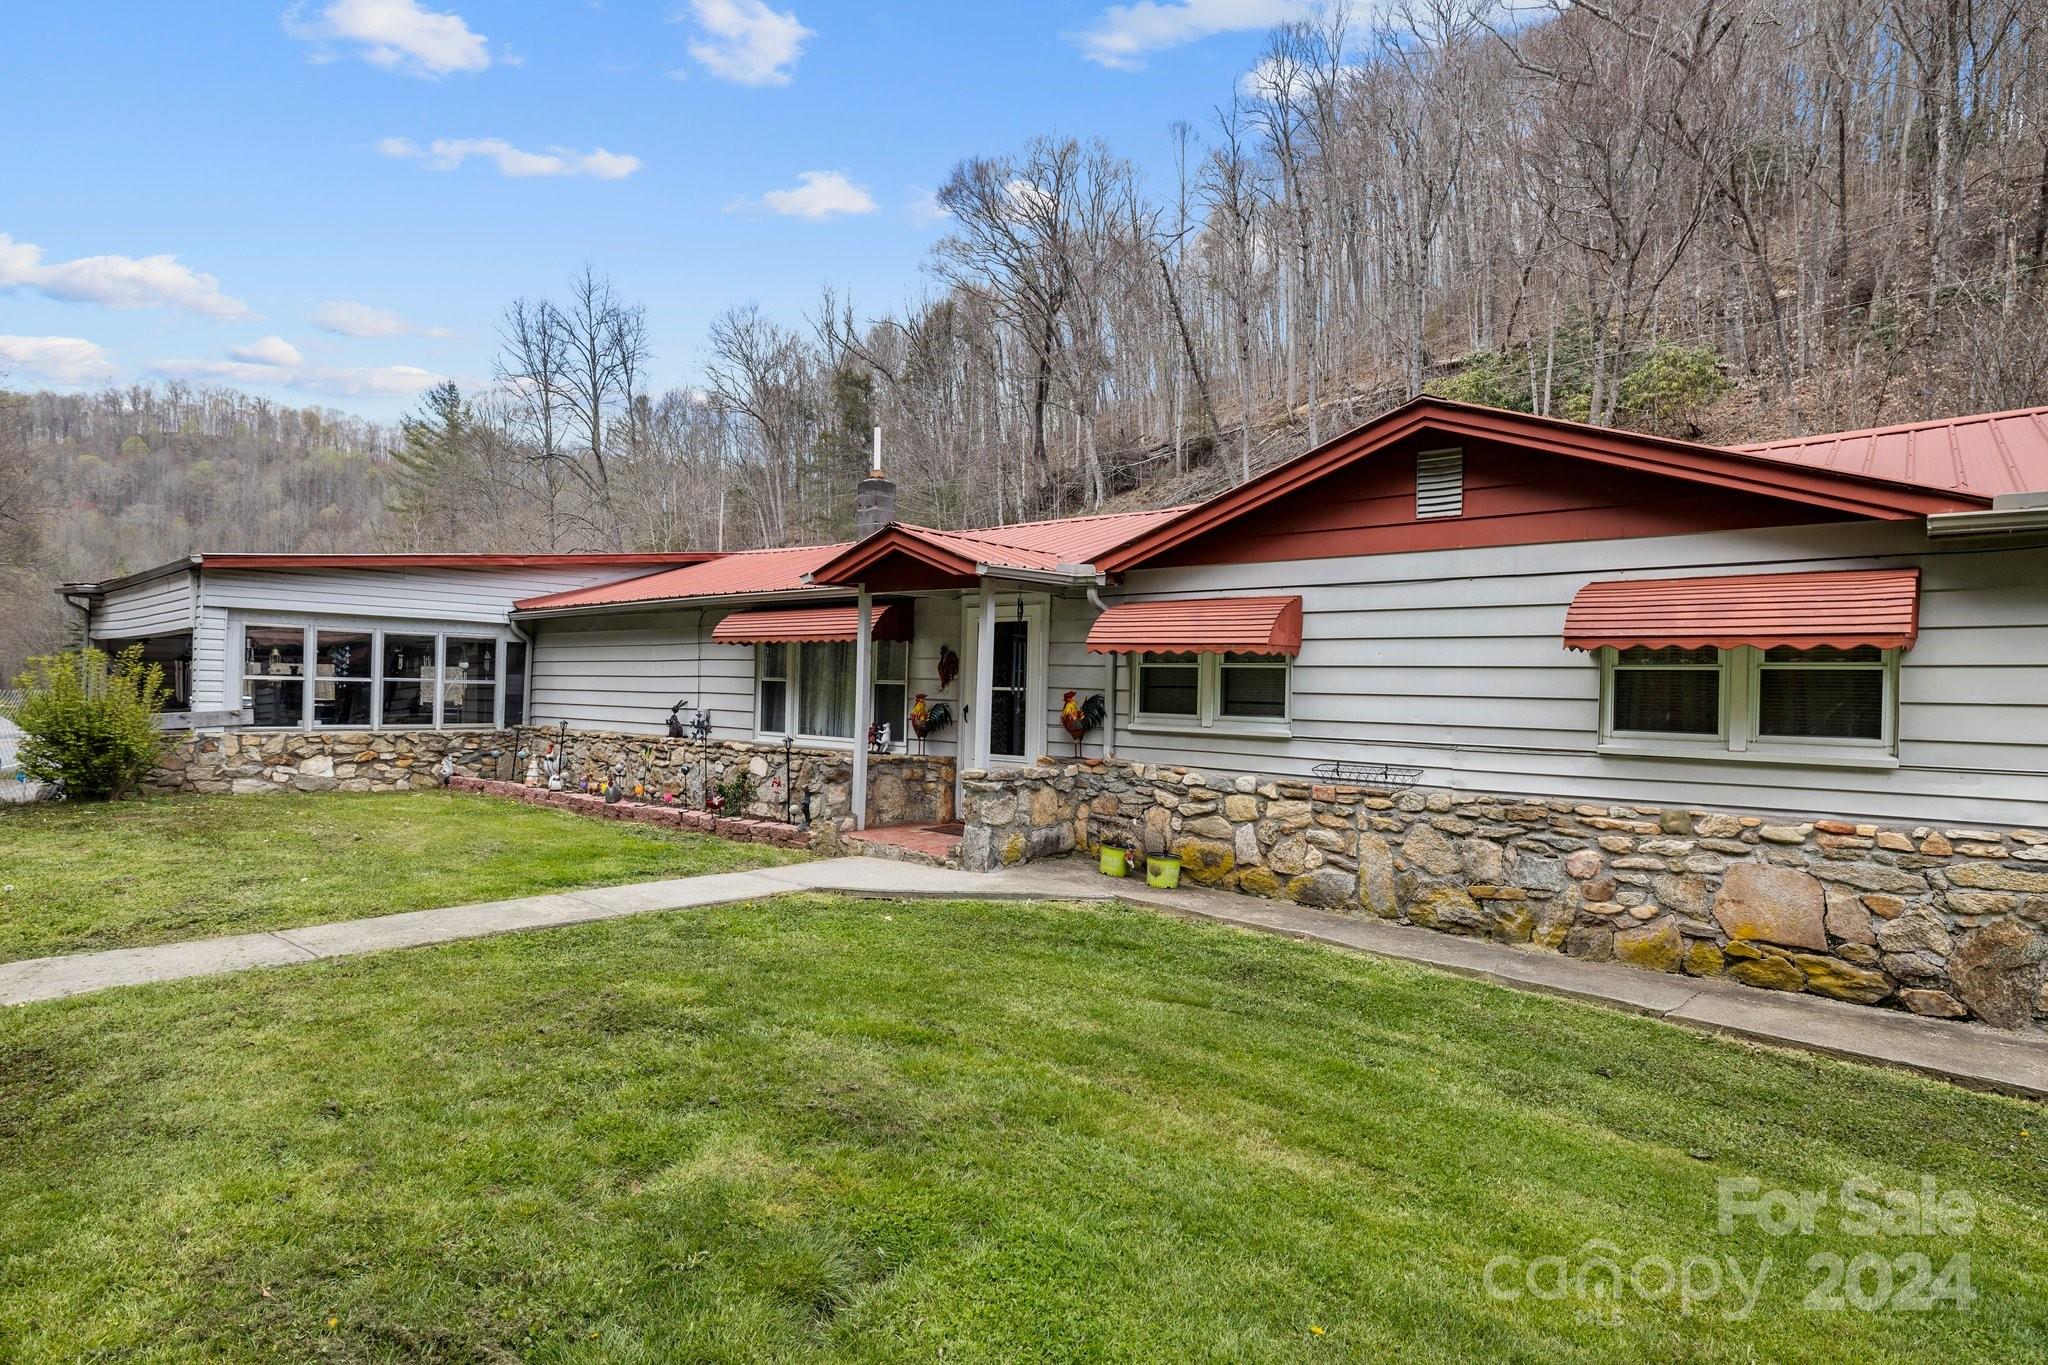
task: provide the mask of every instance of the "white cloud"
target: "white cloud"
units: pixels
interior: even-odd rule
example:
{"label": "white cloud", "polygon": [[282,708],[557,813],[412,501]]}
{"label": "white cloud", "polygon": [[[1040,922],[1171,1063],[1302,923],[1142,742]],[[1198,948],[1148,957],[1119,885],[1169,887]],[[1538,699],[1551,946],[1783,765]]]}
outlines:
{"label": "white cloud", "polygon": [[807,39],[815,35],[790,12],[775,11],[761,0],[691,0],[691,8],[701,34],[687,44],[691,56],[715,75],[732,82],[752,86],[779,86],[788,84]]}
{"label": "white cloud", "polygon": [[59,384],[84,386],[112,382],[119,372],[104,347],[82,338],[51,336],[35,337],[0,335],[0,371],[17,369]]}
{"label": "white cloud", "polygon": [[312,22],[299,19],[299,5],[286,13],[286,29],[295,36],[313,40],[335,40],[360,45],[362,58],[377,66],[423,77],[438,77],[456,72],[469,72],[485,70],[493,62],[486,38],[470,29],[460,14],[424,9],[417,0],[330,0]]}
{"label": "white cloud", "polygon": [[[867,189],[854,183],[839,171],[803,171],[798,176],[799,184],[790,188],[771,190],[761,196],[757,206],[777,214],[817,220],[840,214],[865,214],[875,211],[877,204]],[[735,209],[755,206],[753,201],[741,200],[730,206]]]}
{"label": "white cloud", "polygon": [[26,288],[57,300],[93,303],[115,309],[174,308],[229,321],[253,316],[246,304],[222,294],[214,276],[192,270],[170,254],[138,258],[115,255],[83,257],[61,262],[45,262],[43,249],[0,233],[0,291]]}
{"label": "white cloud", "polygon": [[[1269,56],[1261,59],[1239,78],[1238,91],[1246,100],[1275,101],[1284,96],[1290,104],[1310,99],[1320,73],[1300,62],[1280,62]],[[1356,76],[1361,68],[1351,63],[1337,67],[1339,79]]]}
{"label": "white cloud", "polygon": [[912,223],[921,226],[932,226],[947,221],[951,216],[950,212],[939,202],[935,191],[925,190],[913,190],[910,198],[905,205],[905,212]]}
{"label": "white cloud", "polygon": [[350,301],[328,301],[312,312],[310,320],[317,329],[338,335],[357,338],[372,338],[410,336],[445,337],[452,335],[448,329],[415,324],[394,311]]}
{"label": "white cloud", "polygon": [[432,170],[454,170],[473,157],[494,161],[502,175],[510,178],[571,177],[617,180],[626,178],[641,169],[643,163],[636,156],[612,153],[600,147],[584,152],[554,145],[535,152],[521,149],[501,138],[437,139],[423,148],[404,137],[385,137],[378,144],[378,152],[387,157],[423,160]]}
{"label": "white cloud", "polygon": [[237,361],[268,366],[300,366],[305,359],[299,350],[281,337],[272,335],[246,345],[231,347],[227,354]]}
{"label": "white cloud", "polygon": [[165,376],[265,387],[275,387],[335,397],[411,396],[445,379],[443,375],[413,366],[344,367],[271,363],[238,359],[220,360],[175,359],[156,362],[150,369]]}
{"label": "white cloud", "polygon": [[1313,7],[1307,0],[1138,0],[1134,3],[1110,6],[1089,28],[1073,36],[1087,59],[1112,69],[1133,70],[1142,68],[1147,54],[1226,32],[1265,29],[1306,16]]}

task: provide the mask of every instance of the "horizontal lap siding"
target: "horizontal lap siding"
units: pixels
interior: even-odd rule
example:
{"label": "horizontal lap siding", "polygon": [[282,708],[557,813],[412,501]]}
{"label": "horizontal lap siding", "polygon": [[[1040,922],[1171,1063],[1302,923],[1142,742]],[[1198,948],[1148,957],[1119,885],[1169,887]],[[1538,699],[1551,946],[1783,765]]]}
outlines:
{"label": "horizontal lap siding", "polygon": [[[726,611],[689,609],[586,620],[561,619],[536,622],[529,713],[534,724],[555,725],[565,721],[573,728],[663,734],[670,706],[680,698],[711,710],[716,738],[743,741],[755,738],[755,647],[713,644],[708,636]],[[938,698],[937,661],[941,646],[960,649],[959,607],[948,600],[920,600],[915,605],[916,633],[912,642],[910,690]],[[932,753],[951,753],[961,707],[954,701],[955,727],[925,747]],[[949,693],[959,693],[957,677]]]}
{"label": "horizontal lap siding", "polygon": [[309,615],[430,618],[437,621],[487,621],[503,625],[514,601],[631,576],[634,570],[528,567],[503,569],[313,570],[218,570],[205,572],[202,587],[204,604],[257,612],[268,609]]}
{"label": "horizontal lap siding", "polygon": [[[1866,524],[1133,572],[1114,598],[1299,592],[1305,601],[1305,640],[1293,675],[1292,739],[1118,732],[1122,757],[1233,770],[1307,774],[1316,762],[1340,758],[1421,766],[1428,785],[1593,799],[1676,803],[1954,823],[2048,824],[2048,550],[1930,551],[1918,526]],[[1922,566],[1921,637],[1901,666],[1900,768],[1883,772],[1598,755],[1598,669],[1590,657],[1560,645],[1565,606],[1580,586],[1596,578],[1906,566]],[[1100,660],[1079,650],[1092,610],[1083,604],[1055,614],[1051,701],[1064,686],[1100,687]],[[1117,713],[1129,716],[1128,669],[1124,669]]]}
{"label": "horizontal lap siding", "polygon": [[162,635],[190,630],[193,625],[192,579],[188,571],[110,591],[93,609],[91,632],[95,640],[114,640]]}

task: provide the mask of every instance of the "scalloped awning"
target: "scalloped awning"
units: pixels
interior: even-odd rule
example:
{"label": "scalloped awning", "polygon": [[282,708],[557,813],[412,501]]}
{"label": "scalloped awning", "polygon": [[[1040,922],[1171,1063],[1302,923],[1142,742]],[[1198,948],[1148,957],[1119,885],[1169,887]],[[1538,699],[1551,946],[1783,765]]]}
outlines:
{"label": "scalloped awning", "polygon": [[1096,619],[1086,639],[1086,651],[1101,653],[1184,652],[1207,653],[1265,653],[1298,654],[1302,640],[1303,604],[1299,596],[1182,599],[1122,603],[1111,607]]}
{"label": "scalloped awning", "polygon": [[[732,613],[717,623],[712,632],[712,643],[727,644],[846,641],[855,640],[858,628],[858,609],[854,605],[810,608],[749,610]],[[913,610],[903,603],[876,604],[871,611],[871,638],[879,640],[909,640],[912,636]]]}
{"label": "scalloped awning", "polygon": [[1917,568],[1593,582],[1578,591],[1567,610],[1563,644],[1576,649],[1647,647],[1717,648],[1790,646],[1799,648],[1872,646],[1885,649],[1912,647],[1917,634]]}

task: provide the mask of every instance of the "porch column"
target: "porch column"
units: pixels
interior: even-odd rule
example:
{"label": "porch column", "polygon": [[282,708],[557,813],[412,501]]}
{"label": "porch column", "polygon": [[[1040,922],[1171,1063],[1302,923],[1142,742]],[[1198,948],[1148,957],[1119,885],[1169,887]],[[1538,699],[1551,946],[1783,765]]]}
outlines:
{"label": "porch column", "polygon": [[976,648],[975,693],[972,706],[973,758],[975,765],[985,769],[989,763],[993,698],[993,663],[997,606],[992,583],[983,579]]}
{"label": "porch column", "polygon": [[855,829],[866,829],[869,763],[868,731],[872,723],[871,650],[872,599],[863,583],[857,591],[857,630],[855,642],[854,754],[851,797]]}

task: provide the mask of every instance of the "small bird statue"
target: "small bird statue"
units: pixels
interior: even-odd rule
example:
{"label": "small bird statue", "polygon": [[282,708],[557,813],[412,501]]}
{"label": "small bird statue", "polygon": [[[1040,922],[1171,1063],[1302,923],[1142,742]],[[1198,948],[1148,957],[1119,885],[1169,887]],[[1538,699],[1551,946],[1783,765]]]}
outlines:
{"label": "small bird statue", "polygon": [[1106,702],[1100,693],[1081,700],[1076,691],[1067,690],[1064,695],[1060,719],[1063,727],[1076,742],[1078,755],[1084,736],[1102,723],[1106,713]]}
{"label": "small bird statue", "polygon": [[951,707],[944,699],[936,702],[929,701],[926,694],[918,693],[908,714],[909,722],[916,736],[921,739],[944,730],[951,721]]}
{"label": "small bird statue", "polygon": [[937,662],[937,675],[942,689],[949,687],[953,679],[957,675],[960,662],[958,654],[949,647],[942,646]]}

